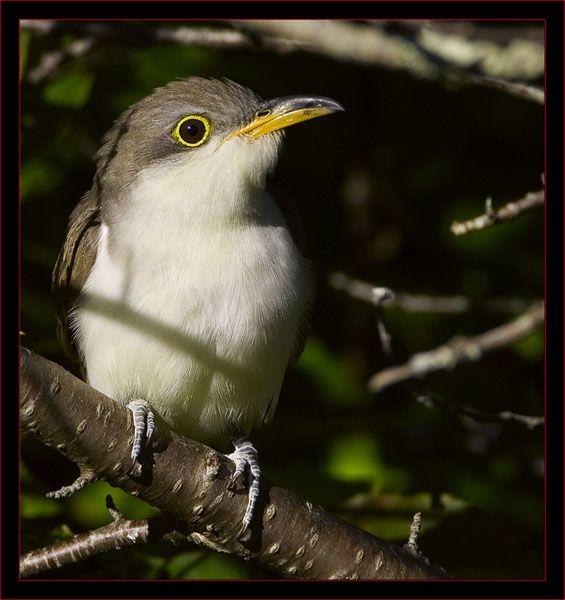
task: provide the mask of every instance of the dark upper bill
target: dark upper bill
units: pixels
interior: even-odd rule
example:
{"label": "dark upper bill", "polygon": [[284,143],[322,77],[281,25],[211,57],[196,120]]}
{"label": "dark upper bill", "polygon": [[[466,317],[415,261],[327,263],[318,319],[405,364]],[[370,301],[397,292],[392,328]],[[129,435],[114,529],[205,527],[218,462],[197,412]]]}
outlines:
{"label": "dark upper bill", "polygon": [[235,133],[235,135],[245,135],[255,138],[274,131],[314,118],[332,113],[344,111],[343,107],[337,102],[329,98],[314,96],[289,96],[269,100],[262,102],[256,112],[253,120]]}

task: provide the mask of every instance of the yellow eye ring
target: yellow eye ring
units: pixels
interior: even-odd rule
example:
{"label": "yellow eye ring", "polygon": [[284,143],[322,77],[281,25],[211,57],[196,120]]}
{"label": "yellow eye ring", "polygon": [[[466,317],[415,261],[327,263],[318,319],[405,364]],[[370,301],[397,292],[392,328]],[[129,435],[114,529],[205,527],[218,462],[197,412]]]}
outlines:
{"label": "yellow eye ring", "polygon": [[208,119],[199,115],[190,115],[181,119],[177,124],[172,132],[172,136],[174,140],[183,145],[189,147],[197,147],[206,142],[209,137],[211,130],[211,124]]}

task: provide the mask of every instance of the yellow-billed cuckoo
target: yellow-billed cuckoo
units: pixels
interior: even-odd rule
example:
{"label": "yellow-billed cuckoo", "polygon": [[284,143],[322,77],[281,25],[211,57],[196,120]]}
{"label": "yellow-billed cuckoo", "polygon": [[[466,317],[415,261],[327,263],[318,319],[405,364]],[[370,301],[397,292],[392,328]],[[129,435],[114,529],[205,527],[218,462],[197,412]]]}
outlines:
{"label": "yellow-billed cuckoo", "polygon": [[275,200],[265,189],[267,175],[276,165],[284,127],[343,109],[334,99],[312,96],[293,96],[264,100],[247,88],[228,80],[193,78],[171,82],[127,109],[106,135],[98,155],[94,183],[71,214],[67,236],[52,277],[57,306],[58,333],[68,355],[80,361],[89,384],[130,409],[134,416],[133,460],[137,460],[154,431],[154,413],[178,433],[211,445],[230,437],[236,450],[229,455],[237,467],[231,485],[249,472],[249,497],[242,530],[249,526],[258,494],[260,472],[256,451],[247,438],[253,428],[272,419],[286,368],[302,352],[305,315],[312,299],[312,282],[309,264],[302,254],[294,210],[288,203]]}

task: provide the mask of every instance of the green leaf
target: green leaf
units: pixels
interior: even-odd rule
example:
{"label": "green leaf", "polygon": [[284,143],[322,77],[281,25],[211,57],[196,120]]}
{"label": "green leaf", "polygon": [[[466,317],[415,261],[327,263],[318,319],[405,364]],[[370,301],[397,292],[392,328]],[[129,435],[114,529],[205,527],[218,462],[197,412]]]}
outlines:
{"label": "green leaf", "polygon": [[114,488],[104,481],[99,481],[89,485],[79,492],[75,494],[66,501],[69,513],[75,521],[85,528],[96,528],[109,523],[112,519],[106,507],[105,499],[107,495],[111,495],[118,510],[128,519],[136,519],[149,517],[158,514],[159,511],[140,499],[132,496],[118,488]]}
{"label": "green leaf", "polygon": [[344,405],[359,404],[366,394],[365,390],[348,366],[328,349],[320,339],[311,337],[308,341],[301,357],[296,367],[307,375],[318,387],[322,395],[337,405]]}
{"label": "green leaf", "polygon": [[20,498],[21,504],[21,515],[22,519],[31,519],[52,517],[62,513],[62,505],[55,500],[49,499],[42,495],[22,491]]}
{"label": "green leaf", "polygon": [[245,565],[239,560],[233,557],[214,554],[210,554],[206,560],[198,561],[194,567],[188,570],[183,574],[182,578],[189,579],[211,579],[215,580],[228,579],[246,579],[248,575]]}
{"label": "green leaf", "polygon": [[90,93],[94,82],[94,77],[91,73],[77,70],[73,70],[65,73],[49,83],[43,90],[43,98],[45,102],[51,105],[77,109],[83,107],[90,97]]}
{"label": "green leaf", "polygon": [[190,552],[184,552],[177,555],[172,558],[167,562],[166,569],[168,576],[173,579],[187,578],[190,571],[196,564],[206,558],[206,551],[192,551]]}
{"label": "green leaf", "polygon": [[338,480],[349,482],[366,482],[370,484],[370,489],[375,493],[385,490],[403,491],[409,486],[410,478],[408,473],[404,469],[388,467],[382,460],[378,443],[375,437],[365,432],[344,435],[332,440],[329,450],[326,466],[328,474]]}
{"label": "green leaf", "polygon": [[21,176],[20,193],[22,203],[34,196],[40,196],[54,189],[59,183],[61,178],[58,170],[43,160],[37,158],[27,160],[22,164],[21,171]]}
{"label": "green leaf", "polygon": [[541,326],[539,329],[531,334],[527,337],[513,344],[512,347],[517,354],[528,360],[541,360],[544,354],[545,348],[545,336],[543,328]]}
{"label": "green leaf", "polygon": [[332,441],[327,462],[327,469],[330,475],[342,481],[368,481],[382,478],[383,470],[379,455],[378,446],[376,440],[365,433],[340,436]]}
{"label": "green leaf", "polygon": [[26,68],[29,52],[31,40],[31,32],[25,29],[21,29],[20,32],[20,79],[24,79],[24,73]]}

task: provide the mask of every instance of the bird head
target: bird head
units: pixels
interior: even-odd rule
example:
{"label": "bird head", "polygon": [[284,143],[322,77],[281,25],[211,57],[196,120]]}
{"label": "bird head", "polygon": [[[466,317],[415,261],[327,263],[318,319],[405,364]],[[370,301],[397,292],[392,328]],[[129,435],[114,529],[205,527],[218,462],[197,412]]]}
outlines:
{"label": "bird head", "polygon": [[260,185],[269,171],[275,166],[283,131],[288,126],[324,115],[344,110],[336,101],[324,97],[305,95],[288,96],[265,100],[249,89],[232,81],[193,77],[188,79],[171,82],[130,107],[115,123],[104,139],[104,143],[97,156],[99,171],[111,181],[113,174],[123,180],[124,173],[129,173],[131,182],[141,170],[161,166],[199,167],[213,176],[233,170],[241,170],[241,176],[249,177]]}

